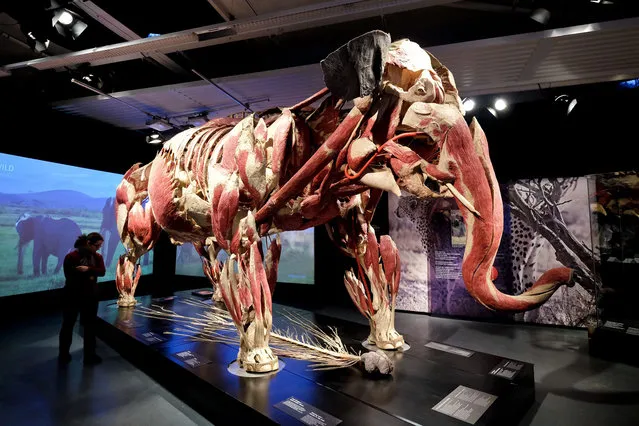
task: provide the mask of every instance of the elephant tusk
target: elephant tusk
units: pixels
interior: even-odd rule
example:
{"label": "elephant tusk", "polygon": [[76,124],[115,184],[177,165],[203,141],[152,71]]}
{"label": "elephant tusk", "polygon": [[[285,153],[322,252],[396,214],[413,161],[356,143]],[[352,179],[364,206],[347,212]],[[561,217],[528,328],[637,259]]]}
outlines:
{"label": "elephant tusk", "polygon": [[450,183],[445,183],[445,185],[458,200],[472,213],[478,217],[481,217],[480,213],[476,210],[472,204]]}

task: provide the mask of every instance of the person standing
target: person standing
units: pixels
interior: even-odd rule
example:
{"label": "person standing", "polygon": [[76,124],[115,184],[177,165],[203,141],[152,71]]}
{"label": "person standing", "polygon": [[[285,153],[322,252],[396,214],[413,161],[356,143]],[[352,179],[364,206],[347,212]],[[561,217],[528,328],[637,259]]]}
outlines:
{"label": "person standing", "polygon": [[98,291],[97,278],[105,275],[106,271],[102,256],[97,252],[103,244],[104,239],[98,232],[93,232],[86,235],[82,235],[78,237],[74,245],[75,249],[67,254],[64,260],[63,266],[66,282],[63,291],[63,319],[59,339],[59,363],[66,364],[71,361],[70,348],[72,341],[73,328],[79,313],[84,329],[84,365],[98,365],[102,360],[96,353],[96,347],[95,326],[97,318],[98,300]]}

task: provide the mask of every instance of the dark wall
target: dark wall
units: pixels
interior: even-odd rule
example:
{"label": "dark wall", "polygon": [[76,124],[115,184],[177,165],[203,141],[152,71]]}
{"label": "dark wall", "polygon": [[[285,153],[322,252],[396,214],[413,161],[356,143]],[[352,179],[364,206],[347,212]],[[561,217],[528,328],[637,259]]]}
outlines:
{"label": "dark wall", "polygon": [[632,154],[637,137],[634,131],[634,125],[639,97],[639,89],[623,90],[611,83],[578,97],[578,103],[570,115],[566,115],[566,106],[552,102],[552,97],[561,91],[554,92],[548,99],[514,105],[497,119],[485,110],[478,114],[477,118],[487,135],[491,158],[499,181],[522,178],[580,176],[595,173],[602,173],[637,169],[639,163]]}
{"label": "dark wall", "polygon": [[[0,107],[0,122],[3,132],[3,138],[0,149],[3,153],[109,172],[123,174],[136,162],[147,163],[153,159],[159,147],[146,144],[143,134],[118,128],[106,124],[53,111],[35,100],[31,104],[28,99],[17,97],[3,97]],[[175,249],[164,232],[154,250],[154,273],[150,276],[142,276],[136,294],[165,293],[169,291],[168,287],[175,284],[174,280],[166,278],[174,276]],[[61,301],[61,290],[48,291],[11,296],[0,298],[0,310],[3,316],[27,315],[32,313],[58,309]],[[111,299],[118,296],[113,282],[106,282],[101,285],[101,299]]]}
{"label": "dark wall", "polygon": [[2,125],[3,139],[0,151],[9,154],[104,171],[123,174],[136,162],[146,163],[152,161],[158,149],[157,145],[146,144],[144,136],[137,132],[122,129],[103,123],[54,111],[45,106],[32,105],[4,98],[0,107],[0,121]]}

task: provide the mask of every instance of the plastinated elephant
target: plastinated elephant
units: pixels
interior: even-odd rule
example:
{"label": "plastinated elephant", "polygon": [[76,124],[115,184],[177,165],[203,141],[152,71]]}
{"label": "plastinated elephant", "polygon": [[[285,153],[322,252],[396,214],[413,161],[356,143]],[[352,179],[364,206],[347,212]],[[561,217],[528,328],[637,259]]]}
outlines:
{"label": "plastinated elephant", "polygon": [[58,260],[54,273],[58,273],[63,265],[64,258],[68,252],[72,250],[76,239],[82,233],[79,226],[72,220],[67,218],[55,219],[45,215],[32,215],[25,213],[16,221],[16,230],[19,236],[18,246],[17,273],[23,275],[23,260],[24,250],[27,244],[33,241],[33,276],[47,275],[47,263],[50,255],[56,256]]}

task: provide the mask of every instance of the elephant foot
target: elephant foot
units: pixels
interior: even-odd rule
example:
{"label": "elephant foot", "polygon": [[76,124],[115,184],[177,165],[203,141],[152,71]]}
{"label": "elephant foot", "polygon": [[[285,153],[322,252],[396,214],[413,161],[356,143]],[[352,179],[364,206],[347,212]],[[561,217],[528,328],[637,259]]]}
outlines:
{"label": "elephant foot", "polygon": [[388,350],[395,350],[400,348],[405,344],[403,336],[396,331],[394,325],[394,310],[389,308],[387,305],[382,305],[375,315],[370,318],[370,333],[368,339],[369,344],[376,345],[379,349]]}
{"label": "elephant foot", "polygon": [[119,300],[118,298],[117,305],[120,307],[130,307],[134,306],[138,303],[136,299],[131,295],[120,295]]}
{"label": "elephant foot", "polygon": [[376,339],[370,334],[367,340],[369,344],[374,345],[383,350],[395,350],[401,348],[405,343],[403,336],[399,334],[393,329],[393,333],[390,333],[390,335],[382,339]]}
{"label": "elephant foot", "polygon": [[278,370],[279,368],[278,358],[274,355],[269,347],[260,347],[262,348],[257,348],[245,350],[240,350],[238,357],[238,361],[241,368],[248,372],[257,373],[265,373]]}

